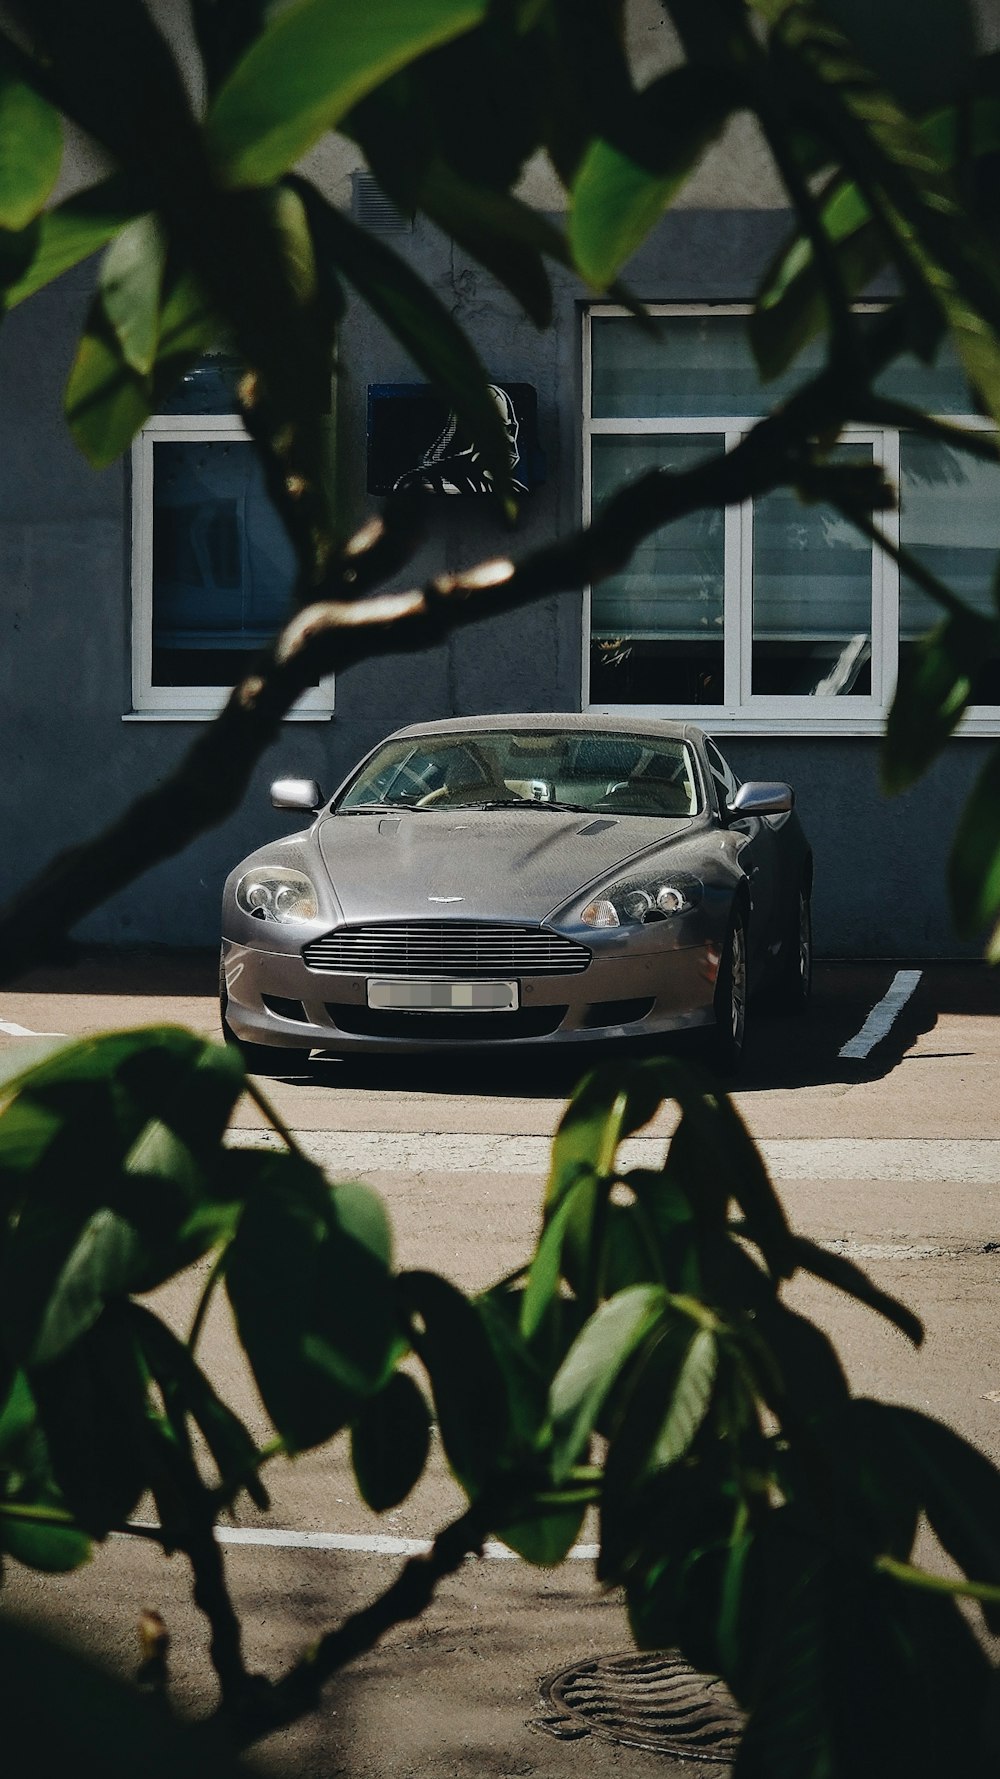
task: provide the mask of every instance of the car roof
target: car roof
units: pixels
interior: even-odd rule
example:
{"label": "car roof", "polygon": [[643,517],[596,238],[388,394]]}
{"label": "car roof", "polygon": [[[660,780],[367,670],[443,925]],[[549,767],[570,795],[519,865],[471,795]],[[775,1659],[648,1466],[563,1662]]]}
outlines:
{"label": "car roof", "polygon": [[426,735],[498,732],[512,729],[543,732],[568,731],[596,734],[625,734],[652,738],[700,740],[704,732],[696,726],[685,722],[594,713],[553,712],[549,713],[510,713],[445,719],[408,725],[395,731],[387,739],[415,738]]}

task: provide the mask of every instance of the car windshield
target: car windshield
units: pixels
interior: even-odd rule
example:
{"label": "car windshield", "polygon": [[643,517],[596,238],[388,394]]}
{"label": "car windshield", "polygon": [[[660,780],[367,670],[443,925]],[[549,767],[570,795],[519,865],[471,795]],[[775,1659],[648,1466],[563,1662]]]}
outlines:
{"label": "car windshield", "polygon": [[698,779],[690,746],[679,739],[616,733],[514,729],[473,733],[442,733],[386,742],[364,766],[336,804],[338,814],[393,808],[424,810],[521,807],[657,817],[691,817],[700,811]]}

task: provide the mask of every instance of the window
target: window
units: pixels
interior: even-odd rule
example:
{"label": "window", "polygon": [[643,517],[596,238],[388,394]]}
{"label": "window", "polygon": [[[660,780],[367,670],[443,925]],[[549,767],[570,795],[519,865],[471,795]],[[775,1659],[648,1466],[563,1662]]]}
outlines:
{"label": "window", "polygon": [[[639,545],[626,570],[591,589],[583,705],[601,711],[687,716],[719,730],[848,733],[877,733],[889,709],[901,654],[943,614],[835,510],[783,489],[739,507],[701,510],[662,529]],[[743,309],[652,306],[661,326],[656,335],[636,328],[624,309],[595,306],[585,323],[584,509],[588,518],[617,487],[655,467],[685,470],[738,443],[754,422],[822,360],[819,342],[802,356],[790,374],[762,388],[746,338]],[[900,489],[900,513],[880,517],[884,529],[982,612],[992,610],[992,580],[1000,553],[1000,468],[943,444],[893,430],[847,428],[833,456],[841,462],[877,461]],[[974,412],[957,361],[943,356],[932,368],[907,359],[894,365],[882,383],[886,392],[973,429],[990,430]],[[984,663],[964,727],[973,732],[1000,732],[1000,662]]]}
{"label": "window", "polygon": [[[291,613],[296,563],[286,532],[267,494],[260,461],[239,416],[232,393],[232,370],[221,361],[207,361],[186,376],[169,409],[149,421],[133,445],[133,589],[132,700],[135,713],[189,718],[216,714],[234,685]],[[333,707],[332,679],[307,691],[295,707],[293,718],[328,717]]]}

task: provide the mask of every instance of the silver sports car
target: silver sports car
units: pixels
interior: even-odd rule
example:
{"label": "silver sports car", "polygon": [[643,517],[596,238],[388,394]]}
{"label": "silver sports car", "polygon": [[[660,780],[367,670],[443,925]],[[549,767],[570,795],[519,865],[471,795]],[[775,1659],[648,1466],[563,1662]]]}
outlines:
{"label": "silver sports car", "polygon": [[788,1009],[804,1008],[810,990],[812,857],[784,783],[739,782],[713,742],[693,725],[627,718],[553,714],[471,718],[405,727],[364,759],[329,803],[312,780],[280,780],[271,788],[274,807],[310,813],[310,827],[252,853],[228,878],[224,892],[221,988],[223,1028],[256,1072],[287,1072],[289,1051],[384,1052],[476,1045],[571,1044],[703,1029],[719,1071],[732,1071],[740,1058],[748,996],[767,983]]}

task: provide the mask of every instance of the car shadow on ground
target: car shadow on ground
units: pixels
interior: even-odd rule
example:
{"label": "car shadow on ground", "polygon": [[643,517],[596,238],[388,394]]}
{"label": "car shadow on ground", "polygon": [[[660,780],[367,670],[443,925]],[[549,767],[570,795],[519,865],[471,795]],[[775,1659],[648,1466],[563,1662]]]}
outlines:
{"label": "car shadow on ground", "polygon": [[[945,1004],[957,1010],[997,1010],[997,980],[982,982],[982,965],[922,966],[919,986],[896,1017],[884,1038],[862,1059],[843,1058],[839,1052],[858,1033],[905,963],[823,964],[817,968],[811,1005],[803,1016],[781,1016],[770,1010],[765,999],[752,1004],[740,1073],[719,1083],[728,1090],[743,1093],[879,1080],[893,1071],[918,1038],[933,1028]],[[565,1099],[588,1071],[604,1063],[665,1054],[710,1070],[703,1035],[692,1034],[669,1041],[630,1038],[570,1048],[519,1046],[516,1051],[476,1049],[407,1056],[316,1058],[304,1069],[299,1065],[285,1078],[333,1087],[485,1098]]]}
{"label": "car shadow on ground", "polygon": [[[914,963],[821,961],[816,967],[811,1005],[803,1017],[778,1017],[763,999],[752,1003],[740,1073],[721,1085],[745,1093],[877,1080],[893,1072],[916,1041],[945,1012],[993,1017],[1000,1011],[1000,977],[978,961]],[[633,1038],[562,1048],[540,1045],[403,1055],[320,1057],[307,1061],[289,1053],[285,1082],[393,1093],[459,1095],[480,1098],[565,1099],[587,1072],[605,1062],[663,1053],[706,1067],[705,1043],[694,1035],[669,1042]],[[37,968],[17,982],[15,992],[134,997],[217,996],[217,954],[203,951],[81,951],[70,961]],[[920,970],[918,988],[867,1057],[855,1060],[841,1056],[842,1047],[859,1032],[901,968]]]}

